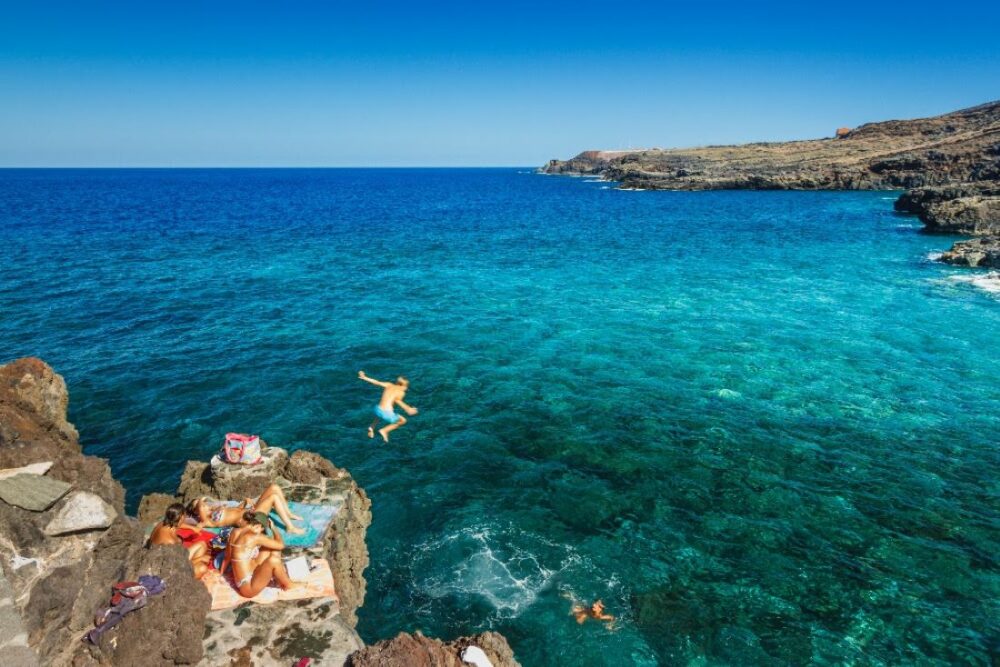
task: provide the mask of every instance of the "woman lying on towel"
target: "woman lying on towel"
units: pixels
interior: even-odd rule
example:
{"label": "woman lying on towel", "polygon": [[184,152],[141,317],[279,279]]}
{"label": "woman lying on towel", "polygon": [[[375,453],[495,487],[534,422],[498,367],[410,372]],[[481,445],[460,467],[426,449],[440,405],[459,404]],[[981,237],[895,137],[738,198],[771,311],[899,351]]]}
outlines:
{"label": "woman lying on towel", "polygon": [[228,506],[224,503],[214,502],[205,497],[193,500],[188,504],[187,511],[200,526],[215,527],[233,526],[238,524],[243,513],[248,510],[268,514],[273,510],[277,513],[285,527],[285,531],[290,534],[301,534],[305,532],[302,528],[295,526],[292,520],[302,520],[301,516],[291,513],[283,491],[277,484],[271,484],[256,501],[247,498],[237,506]]}
{"label": "woman lying on towel", "polygon": [[188,552],[190,562],[194,570],[195,577],[199,579],[207,572],[210,566],[211,554],[209,543],[214,535],[209,532],[191,529],[180,525],[181,520],[185,515],[185,507],[179,503],[174,503],[168,507],[161,522],[157,523],[153,530],[149,539],[149,545],[182,544]]}
{"label": "woman lying on towel", "polygon": [[[238,530],[235,537],[231,539],[227,557],[232,568],[234,586],[241,596],[251,598],[259,594],[272,580],[285,591],[300,585],[290,580],[281,557],[284,543],[280,533],[276,530],[272,521],[258,512],[251,517],[247,516],[248,522],[246,527]],[[265,519],[274,537],[268,537],[265,532]]]}

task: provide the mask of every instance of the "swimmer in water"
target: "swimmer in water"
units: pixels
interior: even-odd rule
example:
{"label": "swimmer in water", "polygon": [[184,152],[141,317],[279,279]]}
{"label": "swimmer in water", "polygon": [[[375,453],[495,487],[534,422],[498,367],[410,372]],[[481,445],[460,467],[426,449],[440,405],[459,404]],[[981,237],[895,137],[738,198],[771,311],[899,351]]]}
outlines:
{"label": "swimmer in water", "polygon": [[607,622],[609,630],[614,626],[615,616],[604,613],[604,603],[600,600],[598,600],[588,607],[581,604],[574,605],[570,613],[574,616],[578,624],[582,624],[587,620],[591,618],[600,621]]}
{"label": "swimmer in water", "polygon": [[405,411],[407,415],[412,416],[417,414],[418,410],[403,401],[409,385],[408,380],[400,375],[394,383],[388,382],[382,382],[369,377],[363,371],[359,371],[358,376],[361,380],[383,388],[383,392],[379,402],[374,409],[376,417],[367,430],[368,437],[373,439],[376,427],[381,419],[388,424],[377,431],[385,442],[388,442],[388,433],[407,423],[406,418],[395,413],[394,406],[397,405]]}

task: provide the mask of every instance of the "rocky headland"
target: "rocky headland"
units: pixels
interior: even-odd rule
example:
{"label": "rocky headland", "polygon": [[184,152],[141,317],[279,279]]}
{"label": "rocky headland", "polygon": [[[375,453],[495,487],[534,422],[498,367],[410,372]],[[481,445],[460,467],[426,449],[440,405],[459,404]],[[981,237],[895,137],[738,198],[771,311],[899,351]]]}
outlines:
{"label": "rocky headland", "polygon": [[[25,357],[0,367],[0,665],[11,667],[42,665],[117,665],[130,666],[209,665],[293,665],[305,657],[314,665],[461,665],[460,651],[470,644],[481,646],[496,667],[518,665],[505,638],[493,632],[445,642],[406,633],[366,648],[354,629],[365,595],[364,571],[370,561],[364,535],[371,521],[371,501],[348,473],[315,453],[267,447],[264,463],[247,467],[189,461],[175,494],[150,494],[141,500],[137,518],[125,514],[124,489],[114,478],[106,461],[82,453],[76,429],[66,420],[68,395],[65,380],[39,359]],[[229,500],[255,496],[276,481],[291,500],[335,505],[339,509],[328,532],[306,555],[329,561],[337,596],[263,605],[244,604],[230,610],[212,611],[208,589],[195,578],[182,546],[144,547],[146,528],[160,517],[168,504],[205,495]],[[95,646],[80,640],[94,625],[94,611],[107,604],[112,584],[146,574],[162,577],[167,590],[143,608],[128,615]],[[32,466],[16,478],[4,470]]]}
{"label": "rocky headland", "polygon": [[567,161],[552,160],[540,170],[552,174],[599,174],[628,188],[685,190],[740,189],[898,189],[1000,179],[1000,100],[932,118],[869,123],[842,133],[839,137],[810,140],[692,148],[615,151],[586,151]]}
{"label": "rocky headland", "polygon": [[680,190],[751,189],[762,190],[906,190],[895,204],[896,211],[918,215],[928,232],[969,235],[982,238],[958,243],[940,261],[975,267],[1000,267],[1000,101],[996,101],[930,118],[869,123],[856,128],[840,128],[829,138],[811,140],[693,148],[616,151],[587,150],[568,160],[552,160],[538,171],[549,174],[596,175],[618,183],[621,189]]}
{"label": "rocky headland", "polygon": [[894,205],[897,211],[917,215],[924,224],[924,230],[929,233],[968,235],[976,238],[956,242],[951,249],[940,256],[939,261],[955,265],[982,268],[1000,268],[1000,178],[993,181],[982,181],[912,189],[901,195]]}

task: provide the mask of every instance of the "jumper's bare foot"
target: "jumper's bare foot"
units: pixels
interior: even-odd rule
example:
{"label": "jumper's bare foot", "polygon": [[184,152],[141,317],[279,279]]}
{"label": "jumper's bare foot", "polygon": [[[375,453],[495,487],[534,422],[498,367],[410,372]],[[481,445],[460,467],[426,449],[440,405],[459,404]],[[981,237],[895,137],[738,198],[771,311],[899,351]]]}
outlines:
{"label": "jumper's bare foot", "polygon": [[299,527],[290,524],[287,528],[285,532],[288,534],[304,534],[305,530]]}
{"label": "jumper's bare foot", "polygon": [[387,443],[389,442],[388,435],[385,429],[381,429],[378,431],[384,441]]}
{"label": "jumper's bare foot", "polygon": [[368,427],[367,433],[369,438],[374,438],[374,431],[373,427]]}
{"label": "jumper's bare foot", "polygon": [[292,580],[288,586],[282,589],[286,591],[303,588],[306,586],[305,582],[300,582]]}
{"label": "jumper's bare foot", "polygon": [[289,517],[293,520],[298,521],[302,521],[304,520],[302,516],[293,513],[289,513]]}

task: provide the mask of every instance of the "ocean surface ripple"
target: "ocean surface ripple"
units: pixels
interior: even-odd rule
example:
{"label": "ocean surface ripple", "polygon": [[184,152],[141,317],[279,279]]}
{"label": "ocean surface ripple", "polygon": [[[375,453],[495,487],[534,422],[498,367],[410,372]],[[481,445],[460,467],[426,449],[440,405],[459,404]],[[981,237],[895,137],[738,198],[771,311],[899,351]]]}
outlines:
{"label": "ocean surface ripple", "polygon": [[[543,178],[510,170],[222,170],[0,171],[0,360],[37,354],[67,377],[72,414],[88,453],[108,457],[134,508],[142,493],[173,490],[186,459],[209,457],[227,430],[257,432],[275,444],[318,451],[351,470],[374,501],[368,595],[359,630],[367,641],[416,628],[442,637],[495,628],[508,636],[523,664],[989,664],[1000,651],[1000,448],[1000,300],[962,272],[928,261],[954,239],[921,235],[880,193],[798,192],[622,192],[580,179]],[[408,374],[419,413],[384,446],[363,435],[376,395],[355,377],[359,368],[378,378]],[[572,622],[570,600],[600,598],[619,619],[614,629]]]}

